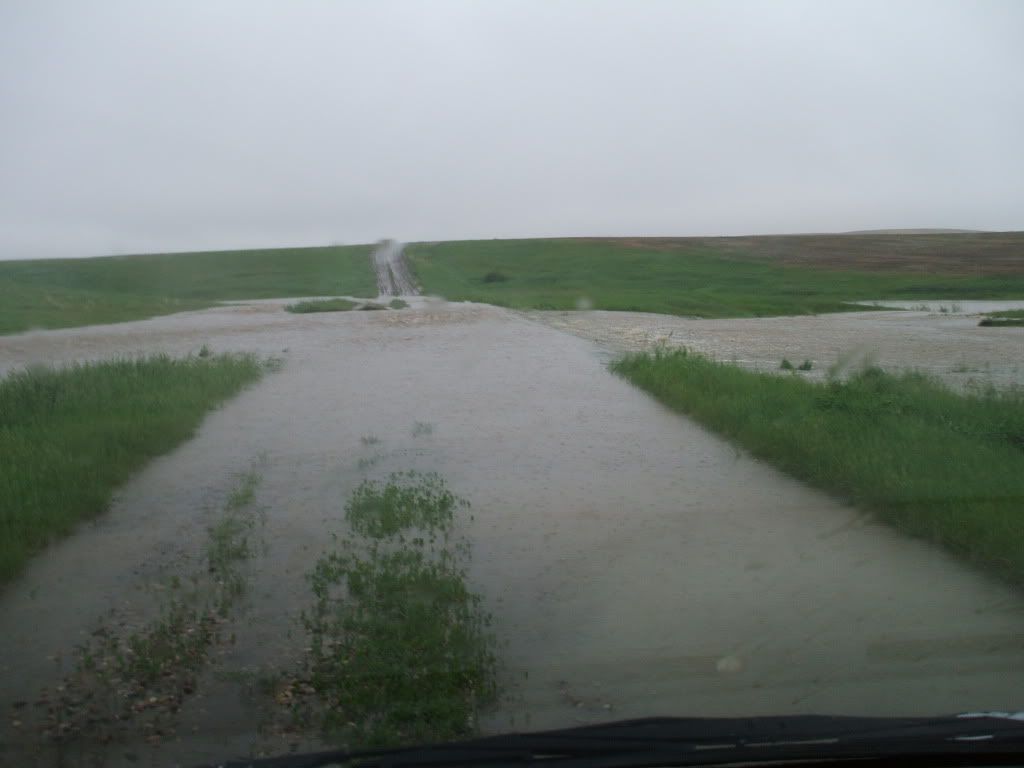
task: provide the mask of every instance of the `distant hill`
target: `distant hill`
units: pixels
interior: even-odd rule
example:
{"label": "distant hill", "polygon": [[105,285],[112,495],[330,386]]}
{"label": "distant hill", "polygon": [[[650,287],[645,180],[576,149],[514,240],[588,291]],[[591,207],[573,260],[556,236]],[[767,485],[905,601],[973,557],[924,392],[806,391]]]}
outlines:
{"label": "distant hill", "polygon": [[905,228],[903,229],[878,229],[846,231],[840,234],[862,235],[894,235],[933,234],[965,234],[982,232],[982,230],[947,228]]}

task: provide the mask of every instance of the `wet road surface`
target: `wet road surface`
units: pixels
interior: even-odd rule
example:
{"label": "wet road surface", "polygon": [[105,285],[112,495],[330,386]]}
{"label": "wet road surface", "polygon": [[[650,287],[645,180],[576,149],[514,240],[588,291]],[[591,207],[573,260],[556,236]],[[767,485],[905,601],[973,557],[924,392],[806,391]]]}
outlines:
{"label": "wet road surface", "polygon": [[[222,672],[253,672],[293,664],[304,643],[295,620],[310,598],[304,575],[339,526],[344,502],[359,480],[401,470],[439,471],[474,507],[464,530],[474,547],[470,580],[495,618],[506,695],[482,725],[489,731],[550,727],[638,716],[796,713],[921,714],[1020,708],[1020,670],[1024,669],[1024,603],[1016,593],[751,458],[606,372],[607,350],[499,308],[414,300],[415,308],[402,311],[292,315],[272,300],[116,325],[0,337],[0,371],[32,362],[99,358],[139,352],[252,351],[282,357],[284,366],[209,416],[194,439],[151,464],[119,491],[111,511],[35,560],[23,577],[0,594],[0,670],[3,708],[59,678],[57,664],[110,613],[145,616],[162,573],[198,560],[207,524],[239,474],[257,462],[264,479],[256,499],[266,511],[266,554],[254,563],[248,608],[236,625],[237,643],[216,664]],[[225,673],[184,708],[179,742],[132,754],[132,764],[193,763],[262,748],[283,752],[287,744],[256,733],[252,706]],[[124,763],[123,753],[113,750],[108,765]]]}
{"label": "wet road surface", "polygon": [[377,279],[378,289],[381,296],[404,296],[418,295],[419,291],[403,255],[403,244],[393,241],[386,241],[378,246],[373,253],[372,257]]}

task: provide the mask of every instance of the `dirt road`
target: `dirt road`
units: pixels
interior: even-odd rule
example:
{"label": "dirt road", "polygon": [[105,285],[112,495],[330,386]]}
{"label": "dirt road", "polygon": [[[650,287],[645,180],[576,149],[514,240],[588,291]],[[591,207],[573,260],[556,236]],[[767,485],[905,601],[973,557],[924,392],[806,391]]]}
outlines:
{"label": "dirt road", "polygon": [[419,291],[403,256],[403,245],[393,240],[384,242],[374,250],[373,257],[374,265],[377,277],[378,289],[381,296],[407,296],[418,295]]}
{"label": "dirt road", "polygon": [[[902,714],[1021,708],[1019,669],[1024,669],[1024,600],[933,548],[903,537],[749,457],[606,372],[607,353],[592,343],[498,308],[417,301],[404,311],[295,315],[282,311],[283,301],[226,307],[113,326],[71,329],[0,338],[0,370],[36,361],[62,361],[129,353],[247,350],[281,356],[285,366],[208,417],[195,439],[152,463],[120,490],[110,512],[35,560],[23,578],[0,594],[1,735],[11,724],[8,707],[56,684],[75,646],[106,621],[144,615],[167,572],[200,561],[206,526],[239,474],[259,458],[267,551],[255,564],[245,614],[230,628],[236,637],[180,713],[178,734],[160,745],[103,746],[108,765],[191,764],[259,749],[286,751],[289,741],[258,732],[253,690],[240,682],[293,663],[306,641],[296,619],[310,599],[305,575],[340,522],[344,501],[360,480],[408,469],[439,472],[473,505],[471,582],[495,617],[506,695],[483,724],[488,731],[547,727],[647,715],[708,715],[812,712]],[[13,762],[30,766],[32,756],[21,753]]]}

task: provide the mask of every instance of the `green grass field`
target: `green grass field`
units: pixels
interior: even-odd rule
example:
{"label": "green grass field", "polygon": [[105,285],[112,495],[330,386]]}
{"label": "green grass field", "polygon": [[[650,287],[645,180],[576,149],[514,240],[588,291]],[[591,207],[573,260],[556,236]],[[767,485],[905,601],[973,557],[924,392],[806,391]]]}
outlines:
{"label": "green grass field", "polygon": [[764,258],[744,258],[742,251],[706,244],[690,244],[661,248],[608,240],[495,240],[412,244],[405,251],[426,292],[454,300],[472,300],[517,308],[572,309],[584,306],[608,310],[627,310],[707,317],[763,316],[848,311],[852,308],[843,302],[883,299],[1024,297],[1024,273],[967,275],[885,271],[861,272],[800,265],[785,266]]}
{"label": "green grass field", "polygon": [[19,261],[0,261],[0,333],[10,333],[36,328],[52,328],[125,321],[207,306],[216,301],[291,296],[346,295],[377,296],[376,280],[369,259],[371,246],[330,247],[179,253],[75,259]]}
{"label": "green grass field", "polygon": [[794,476],[871,511],[901,531],[935,542],[1017,585],[1024,583],[1024,392],[961,396],[918,374],[895,376],[870,368],[844,382],[813,383],[796,376],[752,372],[682,352],[630,355],[612,365],[614,370],[671,407],[690,416]]}
{"label": "green grass field", "polygon": [[[0,335],[38,328],[54,328],[113,323],[208,307],[211,302],[163,297],[152,297],[56,287],[6,280],[0,277]],[[4,269],[0,261],[0,273]]]}
{"label": "green grass field", "polygon": [[207,412],[259,377],[266,366],[254,357],[237,355],[177,360],[163,356],[79,365],[61,369],[35,368],[9,375],[0,381],[0,550],[0,585],[15,576],[34,553],[71,532],[78,523],[105,512],[114,490],[153,457],[166,452],[191,436]]}
{"label": "green grass field", "polygon": [[[426,292],[455,300],[471,300],[519,308],[632,310],[707,317],[762,316],[845,311],[850,300],[1024,298],[1024,273],[1007,260],[1022,239],[1015,233],[994,236],[945,236],[917,235],[894,237],[843,236],[624,240],[571,239],[445,242],[410,244],[405,251]],[[207,306],[218,300],[329,295],[376,296],[377,288],[369,257],[372,246],[333,247],[204,252],[76,259],[0,262],[0,333],[132,320]]]}

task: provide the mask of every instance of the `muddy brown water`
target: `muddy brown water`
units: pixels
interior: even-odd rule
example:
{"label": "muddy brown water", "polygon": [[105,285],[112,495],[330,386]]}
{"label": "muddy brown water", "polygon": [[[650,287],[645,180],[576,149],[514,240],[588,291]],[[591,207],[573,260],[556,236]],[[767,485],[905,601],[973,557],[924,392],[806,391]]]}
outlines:
{"label": "muddy brown water", "polygon": [[474,520],[464,523],[474,551],[470,579],[495,617],[505,694],[481,724],[486,732],[554,727],[649,715],[723,715],[785,713],[930,714],[979,709],[1020,709],[1024,645],[1024,602],[1017,593],[764,465],[660,405],[605,369],[609,348],[503,309],[411,299],[413,310],[291,316],[280,301],[236,305],[125,324],[0,337],[0,372],[33,362],[59,362],[141,352],[251,351],[279,356],[285,365],[209,416],[193,439],[153,462],[120,490],[110,511],[36,559],[21,579],[0,592],[0,705],[33,698],[42,685],[55,685],[76,644],[109,617],[139,617],[151,612],[165,574],[197,564],[206,528],[238,476],[256,461],[263,478],[256,500],[266,510],[266,553],[253,563],[246,607],[233,628],[237,643],[219,652],[199,691],[181,712],[177,738],[158,747],[118,745],[101,751],[103,765],[185,765],[257,751],[285,751],[289,741],[257,732],[258,709],[239,678],[294,663],[305,643],[295,620],[310,598],[304,575],[338,529],[345,498],[360,480],[408,469],[440,472],[472,505]]}

